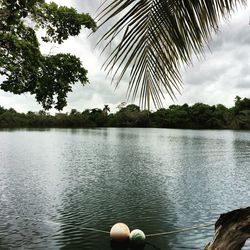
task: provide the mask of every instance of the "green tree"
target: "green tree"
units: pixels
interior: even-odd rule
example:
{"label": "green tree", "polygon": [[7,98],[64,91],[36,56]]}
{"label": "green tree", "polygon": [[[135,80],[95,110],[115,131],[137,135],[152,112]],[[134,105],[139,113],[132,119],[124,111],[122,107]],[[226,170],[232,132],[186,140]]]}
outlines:
{"label": "green tree", "polygon": [[215,111],[215,107],[214,106],[210,107],[209,105],[201,103],[197,103],[192,106],[191,105],[190,113],[190,117],[195,128],[209,128],[213,122],[213,112]]}
{"label": "green tree", "polygon": [[235,106],[229,110],[230,112],[227,119],[230,127],[234,129],[242,129],[249,128],[250,126],[250,115],[249,117],[250,111],[250,99],[248,98],[246,98],[242,99],[241,97],[237,96],[236,95],[235,102]]}
{"label": "green tree", "polygon": [[[235,106],[229,109],[220,104],[213,106],[201,103],[197,103],[192,106],[185,105],[172,105],[167,109],[160,109],[155,112],[150,112],[146,110],[141,111],[139,107],[133,104],[123,108],[114,114],[110,114],[106,116],[102,109],[98,109],[86,110],[81,113],[74,109],[72,109],[70,113],[57,113],[53,116],[43,110],[38,112],[27,112],[27,114],[19,113],[12,108],[6,109],[0,106],[0,127],[10,128],[13,127],[71,127],[102,127],[106,126],[113,127],[151,127],[174,128],[207,129],[250,129],[250,99],[246,98],[237,98],[240,102],[235,103],[236,107]],[[242,105],[238,113],[235,112],[235,108],[239,105]]]}
{"label": "green tree", "polygon": [[159,127],[172,128],[186,128],[190,127],[190,122],[191,118],[189,112],[189,105],[185,104],[181,106],[177,105],[170,105],[168,109],[164,109],[164,108],[158,110],[154,113],[152,115],[152,122],[153,126]]}
{"label": "green tree", "polygon": [[187,104],[185,105],[186,104],[182,105],[184,106],[174,105],[169,106],[168,112],[167,117],[168,115],[169,125],[172,128],[185,128],[189,127],[190,122],[190,118],[189,109]]}
{"label": "green tree", "polygon": [[[83,84],[88,83],[87,71],[82,65],[80,59],[73,55],[60,53],[55,55],[42,55],[36,32],[39,27],[46,31],[46,35],[41,39],[45,42],[52,42],[61,44],[71,36],[76,36],[80,33],[82,26],[95,31],[95,23],[91,17],[87,14],[80,14],[74,8],[70,8],[59,6],[53,2],[47,3],[43,0],[0,0],[0,74],[5,78],[0,84],[2,90],[11,92],[15,94],[29,93],[35,96],[37,101],[42,104],[44,109],[49,109],[53,106],[60,111],[67,103],[66,99],[68,93],[72,91],[72,85],[79,81]],[[31,23],[36,25],[35,29],[27,23]]]}
{"label": "green tree", "polygon": [[95,109],[92,109],[90,115],[90,119],[93,123],[94,124],[98,127],[102,127],[106,125],[107,118],[106,116],[101,109],[97,108],[93,108]]}
{"label": "green tree", "polygon": [[110,109],[109,105],[104,105],[103,111],[106,116],[108,116],[109,111],[110,113]]}
{"label": "green tree", "polygon": [[118,110],[120,110],[126,106],[127,105],[126,102],[121,102],[117,107]]}
{"label": "green tree", "polygon": [[139,112],[140,111],[140,107],[136,105],[132,104],[130,104],[120,110],[120,112]]}
{"label": "green tree", "polygon": [[161,108],[159,109],[151,115],[152,124],[154,127],[158,127],[167,128],[169,124],[168,117],[168,113],[167,109],[163,108]]}
{"label": "green tree", "polygon": [[6,109],[4,107],[0,106],[0,115],[6,112]]}
{"label": "green tree", "polygon": [[71,109],[70,115],[73,116],[80,115],[80,113],[81,112],[77,111],[77,109]]}
{"label": "green tree", "polygon": [[[129,70],[130,78],[128,84],[128,96],[134,100],[139,95],[141,106],[149,108],[151,99],[156,107],[162,107],[162,100],[167,92],[173,100],[175,98],[176,92],[180,92],[182,85],[180,70],[182,64],[186,65],[190,64],[193,53],[198,57],[204,52],[204,46],[211,37],[211,34],[218,31],[218,26],[221,19],[227,17],[240,5],[246,4],[247,0],[218,0],[212,1],[208,0],[204,1],[192,0],[134,0],[130,1],[122,0],[112,0],[108,1],[104,1],[100,15],[100,29],[111,20],[119,16],[119,20],[110,25],[106,32],[99,41],[104,41],[104,49],[113,48],[104,65],[109,73],[114,72],[113,79],[117,79],[116,83],[117,85]],[[109,46],[116,38],[116,42],[113,47]]]}
{"label": "green tree", "polygon": [[116,113],[114,121],[114,126],[123,127],[136,127],[139,121],[140,110],[139,106],[132,104],[131,104],[124,107],[123,107]]}
{"label": "green tree", "polygon": [[228,125],[228,117],[230,116],[230,112],[228,108],[221,104],[217,104],[215,110],[213,114],[213,128],[226,128]]}
{"label": "green tree", "polygon": [[240,113],[240,118],[239,116],[240,122],[240,129],[250,129],[250,107],[249,110],[245,110]]}
{"label": "green tree", "polygon": [[235,104],[234,111],[237,115],[238,114],[242,111],[246,110],[250,110],[250,99],[246,98],[242,99],[241,97],[237,96],[236,96],[235,100]]}

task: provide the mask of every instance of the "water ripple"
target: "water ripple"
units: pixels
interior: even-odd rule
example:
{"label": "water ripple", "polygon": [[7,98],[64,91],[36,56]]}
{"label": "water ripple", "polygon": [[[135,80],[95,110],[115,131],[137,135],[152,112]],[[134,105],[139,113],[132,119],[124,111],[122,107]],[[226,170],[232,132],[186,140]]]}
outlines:
{"label": "water ripple", "polygon": [[[147,234],[170,231],[216,221],[220,213],[249,205],[250,193],[249,181],[250,177],[250,132],[147,129],[108,129],[64,130],[54,129],[43,131],[0,131],[0,249],[78,249],[105,250],[116,249],[110,245],[109,235],[84,230],[85,227],[108,231],[115,222],[123,221],[132,228],[140,228]],[[145,250],[154,249],[202,249],[213,236],[213,227],[173,235],[149,238]],[[248,242],[244,249],[250,249]]]}

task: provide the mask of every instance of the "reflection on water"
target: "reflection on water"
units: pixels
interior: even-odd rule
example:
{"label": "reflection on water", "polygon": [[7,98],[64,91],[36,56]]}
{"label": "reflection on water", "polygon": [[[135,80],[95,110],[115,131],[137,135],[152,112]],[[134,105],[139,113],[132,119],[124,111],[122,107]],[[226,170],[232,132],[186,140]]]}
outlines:
{"label": "reflection on water", "polygon": [[[117,247],[110,244],[109,235],[84,231],[82,227],[90,227],[108,231],[113,224],[121,221],[127,223],[131,229],[140,228],[147,234],[173,230],[214,221],[218,218],[219,214],[240,207],[249,206],[250,194],[249,180],[250,176],[249,162],[250,158],[250,132],[147,129],[126,129],[65,129],[0,131],[0,248],[47,249],[100,249],[104,250],[117,249]],[[212,236],[213,227],[169,236],[148,238],[145,249],[202,249]],[[125,249],[130,249],[128,245]]]}

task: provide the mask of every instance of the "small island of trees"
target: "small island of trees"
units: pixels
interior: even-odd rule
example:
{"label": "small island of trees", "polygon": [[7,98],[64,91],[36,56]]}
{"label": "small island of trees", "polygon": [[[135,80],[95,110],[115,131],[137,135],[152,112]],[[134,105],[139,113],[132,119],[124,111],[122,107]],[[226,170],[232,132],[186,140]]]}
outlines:
{"label": "small island of trees", "polygon": [[241,98],[237,96],[235,99],[235,103],[234,107],[228,108],[221,104],[211,106],[207,104],[197,103],[191,106],[187,104],[181,105],[172,105],[167,108],[162,108],[154,112],[151,112],[147,110],[140,110],[139,106],[132,104],[125,106],[121,105],[116,113],[110,113],[110,109],[108,105],[105,105],[103,109],[94,108],[92,109],[87,109],[81,112],[73,108],[70,113],[58,113],[52,115],[43,110],[36,112],[19,113],[12,108],[6,109],[0,105],[0,128],[73,128],[108,127],[144,127],[167,128],[196,129],[250,129],[250,98]]}

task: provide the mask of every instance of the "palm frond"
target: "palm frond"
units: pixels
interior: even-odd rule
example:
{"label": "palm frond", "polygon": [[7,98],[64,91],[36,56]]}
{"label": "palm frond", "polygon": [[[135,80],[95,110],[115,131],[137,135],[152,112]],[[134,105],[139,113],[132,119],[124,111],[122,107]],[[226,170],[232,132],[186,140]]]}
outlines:
{"label": "palm frond", "polygon": [[161,107],[166,92],[173,99],[175,99],[175,93],[181,91],[182,85],[182,81],[180,71],[180,66],[190,64],[193,53],[198,57],[203,54],[205,45],[211,36],[212,32],[217,31],[220,20],[228,16],[237,6],[246,4],[246,0],[105,0],[101,7],[100,15],[98,16],[99,28],[106,25],[116,17],[120,17],[102,37],[99,42],[105,42],[103,50],[107,50],[116,37],[121,37],[120,41],[115,47],[108,57],[103,66],[110,74],[114,69],[113,78],[118,85],[128,70],[130,73],[127,95],[133,100],[139,95],[141,106],[149,108],[151,99],[156,107]]}

